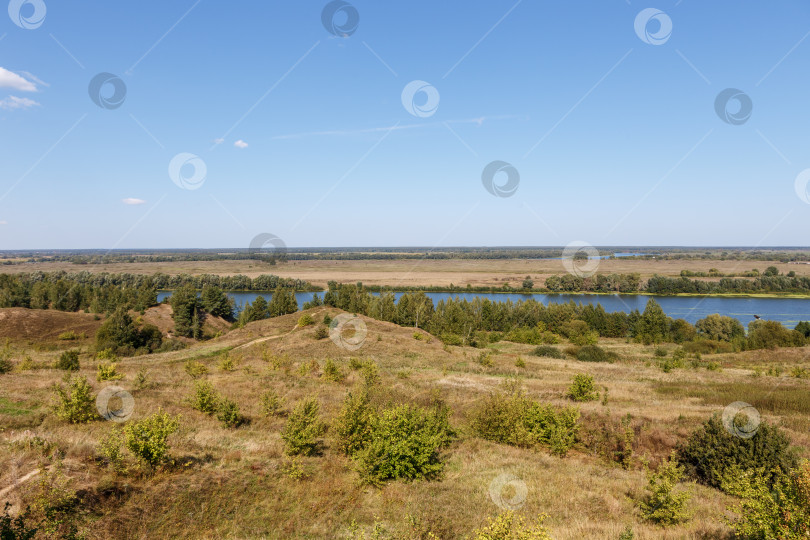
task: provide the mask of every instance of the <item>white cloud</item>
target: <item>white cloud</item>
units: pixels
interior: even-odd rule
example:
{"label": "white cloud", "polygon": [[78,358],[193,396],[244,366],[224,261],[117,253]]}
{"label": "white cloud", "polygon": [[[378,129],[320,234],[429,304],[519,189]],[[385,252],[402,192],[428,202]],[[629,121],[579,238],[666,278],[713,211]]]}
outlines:
{"label": "white cloud", "polygon": [[7,225],[8,223],[7,221],[3,220],[0,221],[0,226]]}
{"label": "white cloud", "polygon": [[121,200],[123,201],[122,202],[127,205],[141,205],[146,203],[146,201],[141,199],[135,198],[125,198]]}
{"label": "white cloud", "polygon": [[0,109],[8,110],[27,109],[36,106],[40,106],[41,104],[33,100],[26,98],[20,98],[16,96],[8,96],[0,101]]}
{"label": "white cloud", "polygon": [[6,87],[18,90],[19,91],[36,92],[37,90],[36,84],[17,74],[0,67],[0,87]]}
{"label": "white cloud", "polygon": [[214,144],[217,145],[221,144],[226,140],[222,138],[216,138],[218,139],[214,139]]}
{"label": "white cloud", "polygon": [[243,149],[248,147],[248,143],[240,139],[241,140],[237,140],[234,144],[235,147]]}

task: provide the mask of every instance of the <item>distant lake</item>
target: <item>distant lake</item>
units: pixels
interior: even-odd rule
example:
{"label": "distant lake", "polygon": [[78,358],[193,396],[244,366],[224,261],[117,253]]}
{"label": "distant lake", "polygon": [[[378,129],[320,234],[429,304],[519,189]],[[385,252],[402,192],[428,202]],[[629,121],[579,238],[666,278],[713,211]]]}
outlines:
{"label": "distant lake", "polygon": [[[607,312],[629,312],[635,309],[643,311],[649,298],[653,298],[659,303],[666,314],[673,318],[682,318],[693,324],[698,320],[715,313],[736,318],[745,326],[754,319],[755,314],[765,319],[778,321],[790,329],[803,320],[810,320],[810,299],[784,298],[706,297],[651,296],[637,295],[539,294],[503,293],[465,293],[429,292],[425,294],[436,304],[441,300],[458,297],[469,301],[477,297],[487,298],[495,302],[510,300],[515,302],[532,298],[546,305],[550,303],[566,303],[572,301],[584,304],[601,304]],[[248,303],[252,303],[260,294],[269,301],[273,294],[269,292],[236,292],[226,294],[234,299],[238,312]],[[299,307],[312,299],[314,292],[301,292],[295,294]],[[171,292],[159,292],[158,302],[170,296]],[[399,299],[403,293],[395,293],[395,298]],[[318,293],[322,299],[324,293]]]}

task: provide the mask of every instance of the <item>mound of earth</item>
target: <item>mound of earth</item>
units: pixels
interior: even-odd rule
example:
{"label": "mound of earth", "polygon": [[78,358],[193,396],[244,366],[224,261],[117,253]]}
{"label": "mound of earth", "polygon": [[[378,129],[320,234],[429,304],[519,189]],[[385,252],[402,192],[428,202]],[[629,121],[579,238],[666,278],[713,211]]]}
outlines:
{"label": "mound of earth", "polygon": [[103,321],[97,320],[95,315],[83,313],[64,312],[55,310],[39,310],[23,308],[2,308],[0,312],[0,338],[22,339],[51,340],[57,339],[59,335],[65,332],[72,331],[78,334],[83,334],[92,339]]}

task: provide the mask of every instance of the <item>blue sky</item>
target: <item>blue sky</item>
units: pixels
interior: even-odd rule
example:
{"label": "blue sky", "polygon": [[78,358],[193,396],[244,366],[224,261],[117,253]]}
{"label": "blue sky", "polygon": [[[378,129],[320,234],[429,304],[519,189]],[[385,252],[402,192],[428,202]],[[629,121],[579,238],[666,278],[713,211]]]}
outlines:
{"label": "blue sky", "polygon": [[[808,103],[810,4],[799,1],[765,2],[627,1],[352,2],[331,19],[339,29],[347,10],[356,9],[360,22],[348,37],[335,36],[322,23],[323,1],[272,2],[195,0],[120,2],[83,1],[77,6],[53,0],[13,0],[0,17],[0,249],[246,247],[258,233],[274,233],[289,246],[565,245],[577,239],[595,245],[806,245],[810,208],[797,194],[794,181],[810,164],[810,108]],[[715,98],[726,88],[740,89],[754,105],[749,119],[736,125],[722,121],[715,110]],[[519,174],[519,187],[509,196],[494,196],[482,185],[482,170],[494,160],[510,164]],[[100,73],[112,73],[127,86],[123,103],[114,108],[99,107],[88,94],[89,83]],[[171,180],[168,164],[179,154],[193,154],[205,167],[205,179],[186,190]],[[432,86],[437,107],[420,92],[404,106],[402,92],[414,80]],[[638,36],[634,24],[639,12],[652,7],[656,15]],[[671,20],[672,34],[660,35],[659,20]],[[113,84],[105,84],[99,102],[112,97]],[[180,172],[188,180],[196,171],[189,163]],[[726,110],[734,116],[738,103],[732,99]],[[506,181],[506,173],[494,177],[496,186]]]}

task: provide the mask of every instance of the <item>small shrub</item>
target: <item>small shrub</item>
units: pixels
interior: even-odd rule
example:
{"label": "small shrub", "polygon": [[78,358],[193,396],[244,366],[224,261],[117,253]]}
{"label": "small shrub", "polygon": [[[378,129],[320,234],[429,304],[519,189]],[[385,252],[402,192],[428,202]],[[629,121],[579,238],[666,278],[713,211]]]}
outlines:
{"label": "small shrub", "polygon": [[487,524],[482,528],[475,530],[473,534],[473,540],[551,540],[548,531],[542,524],[547,516],[541,514],[536,519],[535,524],[527,524],[525,518],[511,510],[506,510],[493,518],[489,518]]}
{"label": "small shrub", "polygon": [[380,376],[378,367],[376,363],[370,360],[365,362],[361,370],[361,377],[363,378],[364,384],[367,388],[378,384],[380,380]]}
{"label": "small shrub", "polygon": [[314,338],[317,340],[321,340],[326,338],[329,336],[329,332],[327,327],[325,326],[319,326],[316,330],[314,334]]}
{"label": "small shrub", "polygon": [[63,471],[63,466],[61,462],[57,462],[50,470],[44,469],[39,477],[39,484],[35,492],[33,507],[43,519],[39,525],[47,538],[76,538],[75,514],[80,502],[74,490],[70,488],[71,478],[65,475]]}
{"label": "small shrub", "polygon": [[221,359],[218,366],[221,371],[230,372],[234,371],[237,367],[235,359],[229,354],[225,354]]}
{"label": "small shrub", "polygon": [[810,530],[810,462],[804,461],[796,468],[784,474],[777,475],[772,483],[760,470],[738,471],[729,477],[724,486],[724,490],[740,498],[740,502],[733,509],[737,514],[736,519],[726,521],[740,538],[763,539],[778,538],[788,540],[806,539]]}
{"label": "small shrub", "polygon": [[172,417],[158,409],[158,412],[139,421],[124,426],[124,438],[126,447],[141,463],[151,466],[156,466],[166,459],[169,450],[168,437],[178,429],[180,416]]}
{"label": "small shrub", "polygon": [[409,378],[411,374],[411,370],[409,369],[401,369],[403,370],[398,370],[396,374],[397,378],[402,379],[407,379]]}
{"label": "small shrub", "polygon": [[314,320],[310,314],[304,314],[299,317],[297,324],[297,326],[302,328],[314,324]]}
{"label": "small shrub", "polygon": [[54,408],[55,414],[61,419],[73,424],[90,422],[98,417],[91,386],[84,377],[77,376],[69,378],[67,390],[61,385],[53,387],[57,397],[57,402]]}
{"label": "small shrub", "polygon": [[3,374],[11,372],[13,368],[12,362],[7,358],[0,356],[0,374]]}
{"label": "small shrub", "polygon": [[525,360],[520,356],[518,356],[515,362],[515,366],[519,368],[525,368],[526,366]]}
{"label": "small shrub", "polygon": [[357,371],[363,367],[364,363],[357,358],[353,357],[352,356],[349,360],[349,367],[353,370]]}
{"label": "small shrub", "polygon": [[269,390],[263,394],[261,398],[261,409],[264,415],[269,416],[277,416],[281,415],[284,401],[274,390]]}
{"label": "small shrub", "polygon": [[80,351],[76,350],[70,350],[62,353],[56,363],[56,368],[61,370],[72,371],[77,371],[80,369],[79,358]]}
{"label": "small shrub", "polygon": [[97,373],[96,377],[97,381],[118,380],[123,378],[123,375],[119,374],[117,370],[116,364],[112,363],[100,363],[97,368]]}
{"label": "small shrub", "polygon": [[414,332],[412,336],[415,340],[420,341],[425,341],[428,339],[427,336],[424,335],[418,332]]}
{"label": "small shrub", "polygon": [[98,351],[94,357],[98,360],[109,360],[113,362],[119,361],[119,358],[112,349],[109,348]]}
{"label": "small shrub", "polygon": [[122,452],[124,441],[124,436],[122,431],[113,428],[109,434],[100,440],[98,448],[99,453],[113,469],[119,472],[124,471],[124,458]]}
{"label": "small shrub", "polygon": [[439,456],[439,449],[449,443],[453,436],[448,420],[449,412],[445,407],[438,407],[433,412],[406,405],[399,405],[382,411],[370,417],[370,437],[364,447],[355,455],[361,480],[372,485],[379,485],[387,480],[400,479],[411,480],[439,478],[443,470],[443,464]]}
{"label": "small shrub", "polygon": [[577,440],[579,412],[576,408],[566,408],[558,410],[549,405],[542,405],[529,399],[518,389],[512,388],[504,392],[492,394],[483,400],[473,412],[471,424],[474,432],[482,438],[496,442],[522,447],[530,447],[541,444],[550,448],[554,454],[564,456]]}
{"label": "small shrub", "polygon": [[134,385],[135,389],[142,389],[146,388],[149,384],[147,374],[147,368],[143,367],[137,373],[135,378]]}
{"label": "small shrub", "polygon": [[340,382],[344,380],[345,376],[338,366],[336,362],[330,358],[327,358],[323,370],[323,375],[325,379],[335,382]]}
{"label": "small shrub", "polygon": [[780,428],[762,421],[754,435],[749,438],[738,437],[728,431],[719,417],[715,415],[692,433],[687,441],[678,447],[678,461],[685,466],[688,474],[702,483],[719,489],[723,488],[724,479],[733,471],[763,469],[765,478],[770,481],[779,474],[785,474],[796,465],[796,456],[790,449],[790,441]]}
{"label": "small shrub", "polygon": [[618,540],[634,540],[635,538],[635,534],[631,526],[628,525],[618,538]]}
{"label": "small shrub", "polygon": [[595,388],[593,376],[582,374],[576,374],[566,395],[572,400],[581,402],[599,400],[599,394]]}
{"label": "small shrub", "polygon": [[542,345],[535,348],[532,352],[533,356],[543,357],[547,357],[559,359],[564,359],[566,355],[556,347],[548,345]]}
{"label": "small shrub", "polygon": [[645,489],[650,493],[642,500],[637,503],[643,519],[663,526],[676,524],[686,521],[691,517],[686,509],[691,496],[687,491],[676,492],[675,487],[682,478],[684,473],[683,467],[679,466],[676,460],[672,459],[662,464],[657,472],[648,474],[648,484]]}
{"label": "small shrub", "polygon": [[587,362],[611,362],[612,360],[607,351],[596,345],[587,345],[580,348],[575,357],[580,361]]}
{"label": "small shrub", "polygon": [[371,419],[373,411],[370,405],[367,392],[362,391],[355,394],[349,393],[344,400],[341,410],[333,422],[332,427],[338,441],[337,448],[346,455],[352,456],[365,447],[371,437]]}
{"label": "small shrub", "polygon": [[239,407],[234,401],[225,398],[220,400],[217,415],[218,420],[224,424],[227,428],[236,428],[245,423],[247,419],[241,415]]}
{"label": "small shrub", "polygon": [[484,351],[479,354],[478,359],[479,364],[485,367],[493,367],[494,363],[492,359],[493,353],[490,351]]}
{"label": "small shrub", "polygon": [[332,320],[332,319],[328,313],[324,315],[323,320],[323,324],[327,327],[331,324]]}
{"label": "small shrub", "polygon": [[195,385],[194,393],[190,399],[192,408],[201,412],[211,415],[217,412],[219,408],[220,396],[209,381],[198,381]]}
{"label": "small shrub", "polygon": [[186,361],[185,366],[185,370],[188,375],[193,379],[197,379],[207,374],[208,373],[208,369],[205,365],[198,361],[192,360],[191,359]]}
{"label": "small shrub", "polygon": [[796,366],[791,369],[791,376],[795,378],[804,379],[810,378],[810,371],[803,367]]}
{"label": "small shrub", "polygon": [[324,426],[319,417],[319,404],[315,399],[310,398],[301,402],[294,408],[281,432],[281,437],[285,444],[285,452],[290,455],[314,455],[318,453],[319,443],[318,439],[324,431]]}
{"label": "small shrub", "polygon": [[61,333],[57,336],[59,340],[70,341],[82,339],[86,339],[86,335],[82,333],[77,333],[72,330]]}

